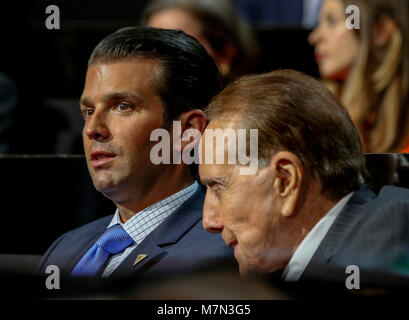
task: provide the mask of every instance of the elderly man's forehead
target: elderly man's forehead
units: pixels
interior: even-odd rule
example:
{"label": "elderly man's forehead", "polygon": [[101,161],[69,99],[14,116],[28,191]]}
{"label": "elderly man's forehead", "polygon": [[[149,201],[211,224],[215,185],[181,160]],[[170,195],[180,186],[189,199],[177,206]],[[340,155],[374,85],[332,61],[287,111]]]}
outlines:
{"label": "elderly man's forehead", "polygon": [[210,119],[210,121],[207,127],[207,128],[214,129],[220,128],[221,129],[225,129],[229,128],[234,129],[238,128],[238,127],[241,122],[243,117],[241,112],[239,108],[237,108],[237,112],[233,113],[231,112],[227,112],[224,114],[218,115],[217,117]]}
{"label": "elderly man's forehead", "polygon": [[[223,172],[231,168],[230,167],[237,164],[237,137],[238,139],[237,121],[219,120],[211,120],[211,121],[203,134],[200,141],[199,154],[202,170],[206,172],[211,172],[215,175],[217,170]],[[228,160],[233,159],[233,164]],[[232,151],[234,155],[229,155]]]}
{"label": "elderly man's forehead", "polygon": [[237,126],[238,122],[234,120],[220,119],[216,119],[210,121],[203,134],[200,141],[200,146],[199,151],[204,152],[206,148],[209,148],[209,145],[212,145],[214,150],[216,151],[217,146],[221,147],[216,139],[222,137],[225,133],[226,137],[224,140],[223,148],[228,147],[228,143],[236,142],[233,137],[227,138],[228,135],[236,137],[237,130]]}

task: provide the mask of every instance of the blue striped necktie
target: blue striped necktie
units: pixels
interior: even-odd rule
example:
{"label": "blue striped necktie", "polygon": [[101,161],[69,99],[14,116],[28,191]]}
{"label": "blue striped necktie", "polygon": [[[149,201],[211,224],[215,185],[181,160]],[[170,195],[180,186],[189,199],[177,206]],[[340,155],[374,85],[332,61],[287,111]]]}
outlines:
{"label": "blue striped necktie", "polygon": [[134,243],[133,239],[128,234],[118,223],[106,230],[90,249],[87,251],[74,268],[70,275],[75,276],[94,276],[103,267],[110,255],[113,255],[121,252]]}

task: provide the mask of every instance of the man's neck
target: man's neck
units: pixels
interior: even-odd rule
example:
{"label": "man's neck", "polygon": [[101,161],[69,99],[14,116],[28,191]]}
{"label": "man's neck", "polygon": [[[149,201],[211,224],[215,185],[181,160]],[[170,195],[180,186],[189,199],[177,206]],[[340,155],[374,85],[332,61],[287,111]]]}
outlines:
{"label": "man's neck", "polygon": [[310,184],[307,192],[306,192],[302,207],[298,210],[296,220],[298,221],[293,221],[294,230],[293,234],[294,236],[294,240],[292,248],[292,255],[304,239],[308,234],[321,219],[336,205],[338,201],[334,201],[323,195],[321,191],[322,185],[316,181]]}
{"label": "man's neck", "polygon": [[167,181],[162,180],[157,182],[149,192],[140,197],[136,197],[125,203],[116,203],[120,217],[122,223],[125,223],[133,216],[144,209],[184,189],[191,185],[194,181],[193,177],[189,176],[189,178],[184,179],[178,183],[166,183]]}

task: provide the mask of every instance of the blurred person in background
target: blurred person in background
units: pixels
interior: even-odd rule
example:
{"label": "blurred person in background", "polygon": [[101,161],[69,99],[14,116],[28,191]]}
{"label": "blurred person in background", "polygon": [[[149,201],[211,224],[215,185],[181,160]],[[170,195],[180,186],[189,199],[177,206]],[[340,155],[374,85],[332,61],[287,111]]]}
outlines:
{"label": "blurred person in background", "polygon": [[250,72],[254,71],[257,66],[259,58],[259,45],[253,32],[249,26],[237,13],[231,1],[227,0],[153,0],[147,7],[143,16],[142,23],[148,26],[166,29],[179,29],[184,31],[198,40],[206,49],[213,58],[219,67],[222,77],[223,83],[226,84],[238,76]]}
{"label": "blurred person in background", "polygon": [[[319,24],[310,35],[309,41],[315,48],[316,58],[322,78],[326,80],[328,85],[348,110],[353,120],[360,130],[366,152],[380,153],[387,152],[409,152],[409,18],[409,0],[325,0],[321,8]],[[346,9],[350,5],[357,5],[360,10],[360,29],[348,29],[345,22],[348,17],[345,13]]]}
{"label": "blurred person in background", "polygon": [[322,0],[251,0],[234,0],[235,6],[240,13],[247,21],[253,25],[268,27],[287,27],[294,28],[302,27],[308,29],[312,29],[317,23],[320,6]]}

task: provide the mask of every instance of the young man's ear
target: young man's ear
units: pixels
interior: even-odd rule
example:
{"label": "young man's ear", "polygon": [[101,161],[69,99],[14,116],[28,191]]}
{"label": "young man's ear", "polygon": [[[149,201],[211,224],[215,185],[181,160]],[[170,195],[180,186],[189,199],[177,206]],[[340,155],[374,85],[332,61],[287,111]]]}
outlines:
{"label": "young man's ear", "polygon": [[177,137],[181,140],[181,150],[178,151],[183,151],[187,145],[191,145],[193,141],[197,142],[194,144],[198,144],[201,136],[206,128],[208,122],[204,112],[198,109],[194,109],[184,113],[180,116],[178,120],[180,121],[181,125],[181,137]]}
{"label": "young man's ear", "polygon": [[303,173],[303,167],[299,158],[293,153],[286,151],[280,151],[273,156],[270,165],[274,173],[274,186],[277,193],[282,202],[281,211],[281,215],[285,217],[289,217],[294,213],[301,193],[301,189],[304,176]]}

